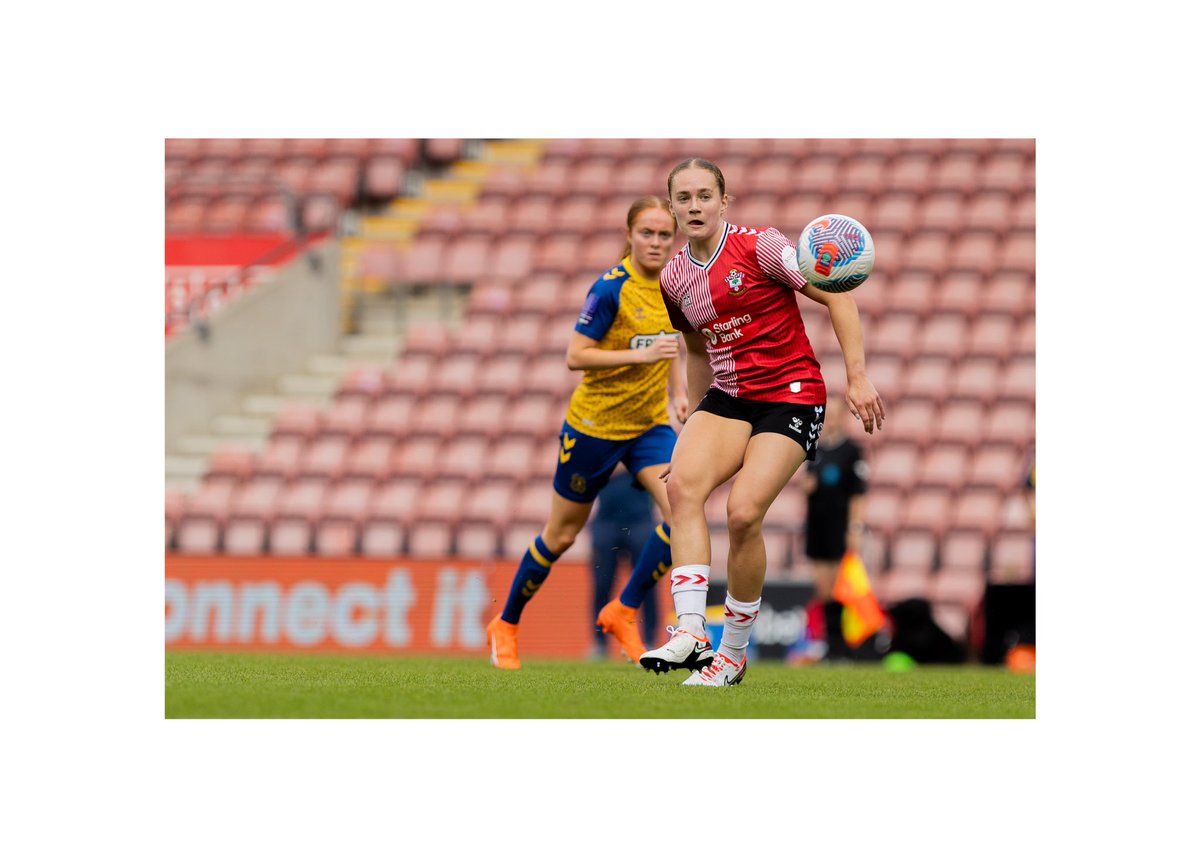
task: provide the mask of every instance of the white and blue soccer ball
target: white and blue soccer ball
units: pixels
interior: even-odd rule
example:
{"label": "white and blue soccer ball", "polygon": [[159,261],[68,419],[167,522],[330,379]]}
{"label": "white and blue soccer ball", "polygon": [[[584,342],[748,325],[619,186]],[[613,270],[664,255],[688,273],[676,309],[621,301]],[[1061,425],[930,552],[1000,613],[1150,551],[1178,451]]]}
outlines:
{"label": "white and blue soccer ball", "polygon": [[825,292],[846,292],[858,287],[865,281],[873,270],[875,255],[873,239],[868,231],[860,222],[849,216],[838,214],[827,214],[812,220],[802,231],[796,243],[798,268],[808,283]]}

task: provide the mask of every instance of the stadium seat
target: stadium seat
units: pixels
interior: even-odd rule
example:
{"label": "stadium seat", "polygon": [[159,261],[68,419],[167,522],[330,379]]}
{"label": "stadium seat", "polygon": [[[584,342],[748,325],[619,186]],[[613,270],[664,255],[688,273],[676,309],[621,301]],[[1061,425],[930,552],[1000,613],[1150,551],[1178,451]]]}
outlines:
{"label": "stadium seat", "polygon": [[871,478],[873,483],[865,498],[864,519],[872,537],[876,540],[887,540],[893,535],[898,527],[900,513],[904,500],[904,492],[889,485],[879,483],[876,476],[877,466],[872,464]]}
{"label": "stadium seat", "polygon": [[447,240],[444,236],[418,235],[402,258],[400,272],[405,280],[416,283],[435,283],[445,280],[445,259],[447,247]]}
{"label": "stadium seat", "polygon": [[443,443],[440,435],[417,437],[413,436],[405,437],[398,445],[393,455],[391,471],[395,477],[416,477],[422,479],[427,479],[436,473],[441,465],[440,456]]}
{"label": "stadium seat", "polygon": [[509,409],[509,400],[505,396],[488,393],[475,395],[464,403],[456,421],[456,429],[464,436],[479,436],[493,441],[503,434],[505,419]]}
{"label": "stadium seat", "polygon": [[255,472],[259,475],[290,478],[297,472],[305,447],[305,442],[302,438],[291,435],[280,435],[272,438],[256,461]]}
{"label": "stadium seat", "polygon": [[494,251],[496,243],[491,237],[480,235],[468,235],[466,236],[451,236],[448,242],[444,262],[444,279],[454,282],[473,282],[494,270]]}
{"label": "stadium seat", "polygon": [[1012,357],[1001,372],[997,400],[1002,401],[1031,402],[1035,399],[1036,387],[1035,358],[1031,356]]}
{"label": "stadium seat", "polygon": [[901,531],[928,530],[936,536],[944,532],[948,525],[950,508],[950,492],[943,488],[918,488],[908,495],[901,512],[900,527]]}
{"label": "stadium seat", "polygon": [[943,312],[955,312],[969,321],[977,315],[983,289],[983,275],[976,271],[949,271],[940,276],[935,294],[933,305]]}
{"label": "stadium seat", "polygon": [[791,182],[774,188],[776,192],[782,187],[797,187],[807,191],[815,191],[830,195],[840,190],[839,158],[826,156],[809,156],[801,160],[798,170],[794,171]]}
{"label": "stadium seat", "polygon": [[456,524],[461,514],[468,488],[467,480],[450,478],[440,470],[435,478],[426,482],[416,506],[412,520],[417,527],[430,523]]}
{"label": "stadium seat", "polygon": [[1021,464],[1020,455],[1013,446],[1007,445],[981,447],[977,450],[971,461],[963,488],[990,488],[1005,490],[1016,484],[1021,474],[1020,470]]}
{"label": "stadium seat", "polygon": [[455,541],[455,551],[458,556],[468,558],[485,559],[489,560],[497,557],[499,546],[499,536],[497,530],[488,524],[476,523],[465,523],[457,527]]}
{"label": "stadium seat", "polygon": [[222,521],[228,513],[229,505],[237,489],[237,481],[229,478],[222,479],[206,479],[188,500],[186,512],[189,517],[202,517]]}
{"label": "stadium seat", "polygon": [[225,527],[223,541],[223,550],[225,554],[240,556],[260,555],[265,552],[266,544],[266,525],[263,519],[256,518],[241,518],[230,521]]}
{"label": "stadium seat", "polygon": [[1036,200],[1035,193],[1031,190],[1019,195],[1013,204],[1010,215],[1012,228],[1031,231],[1036,229]]}
{"label": "stadium seat", "polygon": [[[406,351],[390,368],[384,378],[385,392],[407,394],[417,396],[424,395],[428,390],[435,362],[434,357],[429,354],[411,354]],[[437,340],[442,341],[442,336],[439,332]]]}
{"label": "stadium seat", "polygon": [[659,159],[655,157],[639,157],[625,162],[615,176],[612,191],[616,194],[626,196],[631,200],[647,195],[663,195],[666,173],[660,170]]}
{"label": "stadium seat", "polygon": [[402,158],[385,155],[376,155],[368,159],[364,167],[363,183],[364,193],[368,199],[379,201],[386,200],[399,196],[403,191],[405,175],[405,164]]}
{"label": "stadium seat", "polygon": [[440,393],[423,399],[415,407],[412,418],[409,423],[406,440],[421,438],[440,438],[453,432],[461,405],[460,397],[450,393]]}
{"label": "stadium seat", "polygon": [[1034,407],[1031,401],[1027,403],[1012,401],[996,403],[989,411],[985,426],[983,440],[988,443],[1007,444],[1011,446],[1028,447],[1034,439],[1035,420]]}
{"label": "stadium seat", "polygon": [[422,139],[420,150],[423,157],[432,165],[444,167],[463,157],[465,144],[463,139],[448,138]]}
{"label": "stadium seat", "polygon": [[489,452],[491,445],[487,439],[478,435],[466,436],[454,435],[443,447],[440,458],[441,471],[440,476],[465,480],[471,482],[481,479],[488,466]]}
{"label": "stadium seat", "polygon": [[1005,314],[987,313],[978,316],[965,335],[965,355],[993,358],[1005,355],[1009,349],[1012,336],[1013,326],[1011,317]]}
{"label": "stadium seat", "polygon": [[1023,155],[1014,153],[1000,153],[988,158],[981,166],[978,177],[980,189],[1003,191],[1014,193],[1025,190],[1026,159]]}
{"label": "stadium seat", "polygon": [[891,355],[907,361],[915,353],[917,332],[919,324],[917,314],[897,314],[885,316],[879,323],[872,323],[869,330],[864,323],[864,333],[872,355]]}
{"label": "stadium seat", "polygon": [[[787,191],[780,199],[780,214],[776,225],[794,240],[804,226],[817,217],[829,212],[824,208],[824,194],[799,188]],[[871,230],[874,238],[875,230],[873,226]],[[784,192],[778,188],[776,192]],[[736,189],[731,191],[737,193]]]}
{"label": "stadium seat", "polygon": [[973,271],[989,274],[996,269],[998,249],[996,237],[991,232],[969,232],[960,235],[951,248],[944,265],[947,270],[958,271]]}
{"label": "stadium seat", "polygon": [[280,520],[268,525],[267,538],[268,553],[277,556],[291,556],[306,555],[311,552],[312,532],[309,524],[302,520],[290,518]]}
{"label": "stadium seat", "polygon": [[910,237],[903,247],[903,257],[900,261],[900,271],[921,271],[934,275],[941,272],[945,266],[951,245],[951,239],[945,232],[918,232]]}
{"label": "stadium seat", "polygon": [[523,379],[527,390],[544,394],[558,398],[572,390],[578,382],[578,376],[568,369],[562,355],[551,354],[535,357],[529,363],[523,373]]}
{"label": "stadium seat", "polygon": [[339,437],[349,441],[355,440],[362,431],[370,403],[365,397],[349,396],[335,398],[322,415],[319,432],[321,437]]}
{"label": "stadium seat", "polygon": [[511,481],[493,479],[479,484],[469,490],[464,497],[461,518],[464,523],[480,523],[499,528],[507,526],[511,515],[513,497],[517,489]]}
{"label": "stadium seat", "polygon": [[416,397],[412,395],[383,395],[365,413],[360,440],[371,438],[393,439],[407,432],[415,407]]}
{"label": "stadium seat", "polygon": [[991,545],[991,556],[989,580],[998,583],[1012,583],[1027,582],[1033,578],[1033,559],[1034,547],[1032,537],[1027,534],[1012,533],[998,535]]}
{"label": "stadium seat", "polygon": [[972,571],[982,577],[986,561],[988,540],[982,531],[968,530],[966,531],[953,531],[947,534],[940,544],[939,557],[939,571],[953,570],[958,571]]}
{"label": "stadium seat", "polygon": [[377,557],[396,557],[404,554],[404,530],[400,524],[390,521],[371,521],[364,525],[361,536],[361,551],[364,556]]}
{"label": "stadium seat", "polygon": [[907,235],[914,233],[918,224],[919,197],[915,193],[907,192],[887,192],[880,198],[871,211],[868,228],[874,237],[878,232],[889,231]]}
{"label": "stadium seat", "polygon": [[1013,221],[1011,196],[1006,192],[985,192],[975,195],[966,206],[963,216],[963,225],[968,229],[999,233],[1006,231]]}
{"label": "stadium seat", "polygon": [[[361,399],[369,405],[375,402],[385,387],[384,371],[380,368],[372,366],[363,366],[354,368],[344,374],[340,380],[335,395],[335,399]],[[364,411],[360,419],[365,420],[366,415]]]}
{"label": "stadium seat", "polygon": [[974,152],[958,152],[945,154],[935,166],[931,179],[931,187],[936,191],[956,191],[967,194],[973,193],[977,187],[978,157]]}
{"label": "stadium seat", "polygon": [[942,233],[948,235],[955,235],[963,229],[965,218],[965,206],[963,194],[954,188],[942,188],[923,200],[919,210],[918,221],[919,228],[925,233]]}
{"label": "stadium seat", "polygon": [[536,437],[556,436],[560,430],[563,414],[559,412],[557,397],[548,395],[532,395],[521,398],[505,411],[502,422],[504,433],[511,435],[526,435]]}
{"label": "stadium seat", "polygon": [[431,375],[429,389],[430,398],[436,400],[446,396],[453,396],[459,399],[468,398],[475,392],[482,361],[478,354],[470,352],[454,353],[438,362]]}
{"label": "stadium seat", "polygon": [[907,600],[915,598],[927,598],[930,588],[931,576],[920,569],[914,568],[891,568],[874,582],[877,597],[885,609]]}
{"label": "stadium seat", "polygon": [[989,279],[980,297],[980,311],[1006,314],[1015,318],[1033,314],[1035,300],[1034,295],[1034,281],[1032,271],[1001,270]]}
{"label": "stadium seat", "polygon": [[482,236],[488,238],[498,237],[505,230],[506,220],[511,204],[507,196],[491,195],[479,198],[472,207],[463,212],[459,233],[464,236]]}
{"label": "stadium seat", "polygon": [[901,570],[908,573],[919,571],[925,575],[931,574],[934,568],[937,548],[937,542],[932,534],[926,531],[908,531],[899,533],[892,539],[889,552],[890,566],[889,575]]}
{"label": "stadium seat", "polygon": [[571,168],[566,186],[579,192],[602,196],[609,192],[614,180],[617,161],[612,158],[600,156],[587,156],[576,161]]}
{"label": "stadium seat", "polygon": [[968,453],[965,447],[957,445],[947,445],[938,443],[930,446],[925,453],[919,466],[915,485],[919,488],[942,488],[948,491],[956,491],[965,478],[968,464]]}
{"label": "stadium seat", "polygon": [[1036,325],[1034,316],[1030,316],[1021,321],[1017,326],[1011,344],[1010,354],[1015,357],[1019,357],[1033,359],[1036,351]]}
{"label": "stadium seat", "polygon": [[887,158],[861,155],[851,159],[840,171],[840,191],[861,192],[871,195],[879,194],[886,186]]}
{"label": "stadium seat", "polygon": [[409,532],[407,544],[406,554],[418,558],[433,559],[450,556],[454,553],[454,532],[451,526],[443,522],[428,521],[414,525]]}
{"label": "stadium seat", "polygon": [[984,406],[977,400],[970,400],[949,401],[944,404],[934,428],[934,444],[955,444],[971,450],[978,444],[983,432],[984,420]]}
{"label": "stadium seat", "polygon": [[283,487],[274,502],[271,516],[272,520],[296,519],[311,523],[316,520],[321,511],[328,483],[325,479],[306,478],[297,480]]}
{"label": "stadium seat", "polygon": [[[358,524],[365,520],[371,507],[371,501],[374,490],[374,480],[365,478],[344,479],[328,489],[323,498],[319,516],[324,521],[338,521]],[[386,470],[382,466],[377,472],[378,476],[384,474]]]}
{"label": "stadium seat", "polygon": [[887,184],[893,190],[922,194],[926,193],[932,182],[933,159],[929,154],[917,153],[899,154],[892,162],[889,172]]}
{"label": "stadium seat", "polygon": [[187,554],[214,554],[218,552],[220,537],[220,530],[218,522],[211,518],[205,518],[185,517],[180,523],[176,537],[178,553]]}
{"label": "stadium seat", "polygon": [[[901,492],[908,492],[916,482],[919,474],[920,457],[918,447],[914,444],[904,444],[894,441],[880,447],[873,455],[870,467],[871,486],[895,489]],[[886,430],[890,432],[890,423]]]}
{"label": "stadium seat", "polygon": [[952,505],[950,524],[951,529],[969,531],[990,537],[999,529],[1001,503],[999,494],[995,487],[965,491],[958,496]]}
{"label": "stadium seat", "polygon": [[[935,309],[942,310],[934,298],[935,277],[927,271],[915,271],[904,270],[886,289],[886,294],[876,294],[872,297],[886,297],[886,309],[888,313],[910,314],[920,317],[928,316]],[[873,276],[871,283],[872,287],[880,286],[881,281],[876,281]],[[860,293],[855,292],[856,303]],[[864,308],[860,301],[860,311]],[[866,289],[861,293],[866,295]]]}
{"label": "stadium seat", "polygon": [[1011,232],[1002,241],[999,248],[996,263],[997,270],[1032,275],[1036,267],[1036,242],[1032,232]]}
{"label": "stadium seat", "polygon": [[[903,374],[902,394],[907,402],[916,399],[927,399],[936,403],[944,397],[948,388],[951,369],[950,355],[942,356],[944,352],[939,348],[935,348],[927,342],[922,351],[924,356],[918,356],[908,364],[908,369]],[[929,329],[929,324],[922,329],[923,339],[925,331]]]}
{"label": "stadium seat", "polygon": [[322,521],[316,526],[313,541],[314,552],[320,556],[352,556],[357,552],[358,530],[357,526],[349,521],[336,520],[338,521]]}
{"label": "stadium seat", "polygon": [[928,400],[901,400],[896,405],[888,407],[885,422],[885,428],[888,444],[911,444],[922,447],[928,443],[933,429],[937,405]]}
{"label": "stadium seat", "polygon": [[969,357],[956,364],[950,379],[948,390],[948,398],[952,400],[965,400],[969,403],[986,406],[991,403],[998,386],[1000,370],[1000,361],[993,357]]}
{"label": "stadium seat", "polygon": [[524,369],[525,357],[513,354],[501,354],[485,362],[479,377],[478,391],[512,397],[525,389]]}
{"label": "stadium seat", "polygon": [[295,473],[300,476],[314,476],[326,479],[338,479],[344,470],[351,442],[345,436],[321,436],[313,440],[303,451]]}
{"label": "stadium seat", "polygon": [[366,514],[367,523],[382,521],[394,523],[398,525],[406,523],[412,519],[422,494],[420,480],[413,477],[398,476],[390,479],[377,487],[369,497]]}

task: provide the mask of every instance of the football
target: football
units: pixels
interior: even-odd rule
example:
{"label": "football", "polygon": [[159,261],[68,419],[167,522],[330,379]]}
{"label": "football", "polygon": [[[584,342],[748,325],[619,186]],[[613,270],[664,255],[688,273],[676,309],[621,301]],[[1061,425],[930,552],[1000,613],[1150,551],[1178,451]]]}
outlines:
{"label": "football", "polygon": [[867,229],[853,217],[837,214],[827,214],[812,220],[802,231],[796,243],[798,268],[808,283],[821,290],[829,292],[846,292],[858,287],[867,279],[873,269],[875,256],[873,239]]}

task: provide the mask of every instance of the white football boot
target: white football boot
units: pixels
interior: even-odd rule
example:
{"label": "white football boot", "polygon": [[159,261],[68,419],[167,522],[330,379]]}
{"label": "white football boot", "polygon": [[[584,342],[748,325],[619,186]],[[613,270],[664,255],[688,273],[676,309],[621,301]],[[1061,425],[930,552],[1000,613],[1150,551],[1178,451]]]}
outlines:
{"label": "white football boot", "polygon": [[744,655],[740,663],[733,661],[722,652],[718,651],[708,666],[693,674],[682,684],[686,686],[695,686],[718,687],[735,685],[741,682],[747,669],[747,659]]}
{"label": "white football boot", "polygon": [[675,669],[697,670],[711,663],[713,658],[713,651],[707,637],[698,637],[684,629],[668,626],[667,631],[671,636],[667,643],[658,648],[647,651],[641,655],[639,662],[644,669],[660,673]]}

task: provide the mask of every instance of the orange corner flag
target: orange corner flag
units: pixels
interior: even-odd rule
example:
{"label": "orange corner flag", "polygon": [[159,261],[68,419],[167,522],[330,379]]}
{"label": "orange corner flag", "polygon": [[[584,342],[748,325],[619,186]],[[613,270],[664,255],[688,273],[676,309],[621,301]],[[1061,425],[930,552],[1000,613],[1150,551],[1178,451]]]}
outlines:
{"label": "orange corner flag", "polygon": [[886,617],[871,588],[864,563],[858,554],[852,551],[845,554],[839,569],[833,592],[834,598],[843,605],[842,618],[843,637],[851,647],[856,647],[886,625]]}

